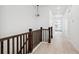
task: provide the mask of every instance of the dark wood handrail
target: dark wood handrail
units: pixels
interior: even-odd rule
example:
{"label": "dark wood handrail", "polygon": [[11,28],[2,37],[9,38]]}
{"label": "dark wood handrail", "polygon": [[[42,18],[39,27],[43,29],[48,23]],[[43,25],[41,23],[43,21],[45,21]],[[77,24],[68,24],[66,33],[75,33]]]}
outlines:
{"label": "dark wood handrail", "polygon": [[39,29],[37,30],[32,31],[32,32],[36,32],[41,30]]}
{"label": "dark wood handrail", "polygon": [[12,38],[12,37],[16,37],[22,35],[30,33],[28,31],[27,33],[23,33],[19,34],[6,37],[2,38],[0,38],[0,41],[6,40]]}
{"label": "dark wood handrail", "polygon": [[49,30],[47,29],[41,29],[44,30]]}

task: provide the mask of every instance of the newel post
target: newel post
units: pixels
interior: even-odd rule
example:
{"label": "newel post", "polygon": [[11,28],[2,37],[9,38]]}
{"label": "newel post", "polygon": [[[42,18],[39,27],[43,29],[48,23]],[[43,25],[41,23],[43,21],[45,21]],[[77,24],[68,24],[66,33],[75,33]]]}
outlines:
{"label": "newel post", "polygon": [[51,43],[51,36],[50,32],[51,34],[50,28],[51,30],[50,26],[48,29],[49,33],[49,36],[48,43]]}
{"label": "newel post", "polygon": [[51,27],[51,38],[53,38],[53,27]]}
{"label": "newel post", "polygon": [[28,40],[29,40],[28,43],[28,47],[29,53],[31,53],[33,49],[33,40],[32,35],[33,37],[32,33],[32,29],[29,29]]}
{"label": "newel post", "polygon": [[40,40],[41,42],[42,40],[42,29],[44,28],[40,27],[41,33],[40,37],[41,35]]}

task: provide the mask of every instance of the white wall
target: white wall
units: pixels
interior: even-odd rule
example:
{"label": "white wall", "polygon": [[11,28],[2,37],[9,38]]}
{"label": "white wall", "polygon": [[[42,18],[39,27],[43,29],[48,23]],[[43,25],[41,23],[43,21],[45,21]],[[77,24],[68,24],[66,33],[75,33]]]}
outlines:
{"label": "white wall", "polygon": [[27,5],[28,6],[24,5],[26,6],[22,5],[24,6],[20,5],[19,6],[17,5],[18,6],[14,5],[10,5],[12,6],[8,5],[6,6],[5,4],[4,6],[0,6],[0,38],[3,37],[4,37],[16,34],[20,33],[27,32],[29,28],[37,29],[41,27],[46,28],[50,27],[49,26],[49,7],[47,6],[42,6],[44,5],[39,6],[39,12],[40,16],[38,17],[35,16],[35,10],[36,12],[35,7],[36,6],[31,5],[33,6],[29,5],[31,6]]}
{"label": "white wall", "polygon": [[38,26],[39,29],[39,27],[48,28],[49,26],[49,10],[47,6],[45,6],[41,5],[40,7],[39,5],[39,12],[40,16],[38,17],[36,17],[36,22]]}
{"label": "white wall", "polygon": [[24,6],[20,5],[19,6],[17,5],[18,6],[14,5],[9,6],[11,5],[7,6],[9,5],[3,5],[5,6],[0,6],[0,38],[3,37],[12,35],[20,33],[27,32],[29,28],[33,28],[33,29],[37,27],[35,21],[36,23],[34,12],[35,14],[34,7],[30,5],[25,6],[27,5]]}
{"label": "white wall", "polygon": [[77,5],[73,6],[72,5],[71,13],[72,13],[70,17],[72,19],[69,19],[69,34],[70,40],[76,48],[79,48],[79,6],[75,6]]}

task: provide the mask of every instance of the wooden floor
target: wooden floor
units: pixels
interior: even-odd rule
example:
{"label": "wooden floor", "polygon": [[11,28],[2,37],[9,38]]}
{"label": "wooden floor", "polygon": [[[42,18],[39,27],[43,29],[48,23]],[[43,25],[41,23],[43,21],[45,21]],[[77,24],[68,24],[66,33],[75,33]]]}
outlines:
{"label": "wooden floor", "polygon": [[[33,51],[33,54],[78,54],[79,53],[78,49],[77,51],[76,49],[68,40],[64,39],[59,39],[59,42],[57,39],[56,43],[54,39],[52,39],[52,43],[51,44],[46,42],[41,42],[37,48]],[[58,41],[58,42],[57,43],[57,41]]]}
{"label": "wooden floor", "polygon": [[54,35],[54,37],[51,41],[51,43],[43,42],[42,42],[34,49],[33,54],[78,54],[79,53],[78,49],[79,51],[79,47],[77,50],[69,40],[68,42],[69,38],[68,40],[61,32],[56,32]]}

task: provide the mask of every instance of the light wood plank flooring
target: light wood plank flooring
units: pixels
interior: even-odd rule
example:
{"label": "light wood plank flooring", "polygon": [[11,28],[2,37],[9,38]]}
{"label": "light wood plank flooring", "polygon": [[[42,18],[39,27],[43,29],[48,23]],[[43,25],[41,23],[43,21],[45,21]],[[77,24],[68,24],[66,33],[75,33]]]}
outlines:
{"label": "light wood plank flooring", "polygon": [[66,39],[60,38],[58,36],[58,40],[57,38],[52,39],[52,43],[51,44],[46,42],[41,42],[37,48],[35,48],[35,51],[34,49],[33,54],[78,54],[79,52],[71,43],[71,42]]}

